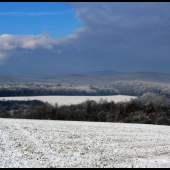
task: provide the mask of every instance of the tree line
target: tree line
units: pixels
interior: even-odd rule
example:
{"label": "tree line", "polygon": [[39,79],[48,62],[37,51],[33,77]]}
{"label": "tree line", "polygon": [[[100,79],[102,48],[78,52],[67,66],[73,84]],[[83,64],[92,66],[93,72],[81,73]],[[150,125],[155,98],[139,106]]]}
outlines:
{"label": "tree line", "polygon": [[110,83],[109,86],[110,87],[117,90],[119,95],[124,95],[139,96],[143,95],[143,94],[148,92],[155,93],[159,95],[164,95],[169,98],[170,98],[170,84],[168,83],[156,83],[152,82],[136,81],[115,81],[117,82]]}
{"label": "tree line", "polygon": [[[115,103],[114,101],[110,102],[106,100],[102,100],[102,99],[98,102],[92,100],[88,100],[82,103],[68,106],[69,105],[58,106],[57,104],[53,106],[46,102],[46,103],[40,105],[36,105],[33,103],[29,104],[29,106],[26,110],[26,112],[19,111],[19,108],[13,108],[13,114],[8,113],[8,118],[14,118],[35,119],[39,119],[60,120],[77,121],[112,122],[135,123],[151,124],[164,125],[170,125],[170,99],[165,96],[161,96],[154,93],[149,92],[127,102],[119,102]],[[7,118],[6,113],[5,115],[6,110],[0,110],[0,117],[4,116]]]}
{"label": "tree line", "polygon": [[14,83],[1,83],[0,86],[0,97],[17,96],[34,96],[55,95],[69,95],[74,96],[72,95],[84,96],[93,95],[91,96],[116,95],[122,95],[139,96],[143,95],[143,94],[148,92],[155,93],[159,95],[164,95],[169,98],[170,98],[170,84],[168,83],[156,83],[152,82],[134,81],[118,81],[111,83],[106,86],[96,86],[92,85],[86,86],[70,85],[66,85],[47,83],[18,83],[20,84]]}
{"label": "tree line", "polygon": [[117,95],[118,93],[119,92],[115,89],[111,87],[91,86],[93,85],[87,86],[81,86],[69,85],[65,85],[46,83],[47,84],[39,83],[23,83],[19,84],[13,83],[7,83],[5,84],[0,84],[0,97],[19,96],[35,96],[54,95],[66,95],[71,96],[75,95],[82,96],[88,96],[93,95],[91,96],[102,95]]}

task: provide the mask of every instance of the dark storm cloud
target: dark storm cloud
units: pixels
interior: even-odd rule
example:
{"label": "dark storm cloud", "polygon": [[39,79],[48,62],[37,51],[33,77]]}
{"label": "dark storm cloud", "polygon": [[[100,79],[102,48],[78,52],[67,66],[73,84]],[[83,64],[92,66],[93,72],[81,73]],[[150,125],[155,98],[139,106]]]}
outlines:
{"label": "dark storm cloud", "polygon": [[[169,49],[170,41],[170,3],[155,3],[149,2],[143,3],[135,2],[137,3],[130,2],[132,3],[116,3],[112,2],[110,3],[106,2],[92,3],[74,3],[70,4],[75,8],[76,12],[76,16],[79,20],[84,26],[84,32],[78,35],[79,39],[77,39],[78,43],[82,49],[90,50],[91,56],[89,53],[90,59],[94,62],[98,60],[102,63],[104,59],[109,62],[107,64],[103,65],[105,68],[109,67],[111,70],[111,64],[112,62],[114,67],[118,64],[120,67],[116,67],[113,68],[132,71],[139,69],[140,70],[153,70],[170,71],[166,65],[168,65],[162,61],[170,62],[168,59],[170,52],[170,47]],[[92,59],[96,57],[96,60],[92,60]],[[121,68],[121,65],[126,66]],[[92,58],[92,56],[96,56]]]}
{"label": "dark storm cloud", "polygon": [[[75,30],[73,34],[61,39],[51,39],[48,35],[30,36],[26,35],[26,36],[1,35],[0,40],[0,59],[5,57],[3,52],[12,51],[13,56],[18,56],[18,58],[25,56],[23,61],[23,65],[27,63],[36,63],[35,60],[37,61],[37,66],[40,70],[44,67],[52,71],[66,69],[72,71],[109,70],[108,69],[119,71],[155,71],[170,72],[169,67],[167,63],[170,63],[169,55],[170,53],[170,10],[170,2],[164,3],[148,2],[144,3],[140,2],[119,3],[111,2],[85,3],[81,2],[79,3],[69,3],[70,6],[73,7],[76,12],[76,17],[82,25],[82,28]],[[21,52],[24,51],[24,55]],[[29,53],[31,50],[31,56]]]}
{"label": "dark storm cloud", "polygon": [[169,11],[170,3],[111,3],[105,2],[107,3],[74,3],[73,6],[75,6],[77,12],[76,14],[79,19],[84,25],[89,30],[83,33],[85,34],[78,35],[85,40],[87,44],[87,40],[91,40],[92,44],[99,45],[99,48],[106,47],[118,48],[119,47],[125,50],[128,49],[139,49],[139,53],[141,52],[140,50],[145,49],[149,50],[146,46],[150,46],[152,51],[154,47],[159,48],[168,48],[170,41],[170,13]]}

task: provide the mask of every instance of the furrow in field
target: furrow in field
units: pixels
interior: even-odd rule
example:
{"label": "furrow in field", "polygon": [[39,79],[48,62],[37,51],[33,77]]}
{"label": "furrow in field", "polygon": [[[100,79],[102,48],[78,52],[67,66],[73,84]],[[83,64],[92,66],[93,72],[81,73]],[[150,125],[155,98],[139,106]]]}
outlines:
{"label": "furrow in field", "polygon": [[[15,128],[16,131],[20,131],[20,137],[21,135],[23,139],[20,140],[24,141],[22,140],[27,141],[25,146],[24,151],[27,156],[35,162],[32,162],[33,167],[49,167],[47,168],[53,167],[57,167],[56,162],[60,162],[60,158],[56,157],[55,156],[54,151],[55,150],[50,149],[49,145],[44,143],[41,143],[40,141],[41,137],[42,139],[43,133],[41,130],[38,132],[35,131],[37,130],[36,126],[33,125],[35,124],[31,124],[32,128],[32,131],[28,131],[28,127],[27,130],[23,128],[20,124],[14,124]],[[36,133],[39,133],[38,138],[34,137],[36,136]],[[55,158],[55,162],[54,161],[54,156]],[[36,161],[36,165],[35,163]]]}
{"label": "furrow in field", "polygon": [[0,143],[1,154],[0,152],[1,163],[0,167],[79,167],[145,167],[169,167],[170,163],[169,161],[170,157],[170,142],[168,134],[169,132],[169,127],[165,126],[148,125],[115,123],[95,122],[60,121],[44,120],[33,120],[11,119],[0,119]]}
{"label": "furrow in field", "polygon": [[15,167],[31,167],[31,163],[28,159],[24,157],[23,152],[22,152],[20,147],[21,143],[23,143],[20,139],[19,135],[14,131],[13,131],[12,127],[8,124],[7,125],[7,121],[4,125],[1,121],[0,132],[0,143],[1,141],[0,148],[1,149],[0,156],[0,167],[8,168]]}

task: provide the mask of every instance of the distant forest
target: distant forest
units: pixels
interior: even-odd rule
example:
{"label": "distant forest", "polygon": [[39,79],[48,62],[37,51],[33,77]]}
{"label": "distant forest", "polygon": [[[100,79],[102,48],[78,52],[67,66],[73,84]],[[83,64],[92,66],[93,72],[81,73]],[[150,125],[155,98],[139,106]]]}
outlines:
{"label": "distant forest", "polygon": [[17,96],[36,96],[55,95],[71,95],[86,96],[93,95],[91,96],[100,95],[117,95],[118,93],[118,91],[111,87],[110,88],[106,87],[90,86],[79,86],[54,84],[48,83],[49,84],[37,83],[24,83],[18,84],[10,83],[6,83],[4,84],[0,84],[0,97]]}
{"label": "distant forest", "polygon": [[124,95],[137,96],[137,99],[132,99],[128,102],[120,102],[116,103],[103,100],[99,102],[91,101],[86,101],[80,104],[68,106],[67,105],[59,106],[57,104],[53,106],[46,102],[38,101],[10,101],[0,100],[0,118],[13,118],[36,119],[65,120],[88,121],[116,122],[133,123],[155,124],[162,125],[170,125],[170,85],[167,83],[158,83],[138,81],[117,81],[112,83],[107,86],[83,86],[65,85],[46,83],[47,84],[39,83],[10,83],[0,84],[0,97],[15,96],[29,96],[52,95],[102,95]]}
{"label": "distant forest", "polygon": [[111,83],[107,86],[97,86],[91,85],[87,86],[65,85],[46,83],[15,83],[5,83],[0,84],[0,97],[19,96],[32,96],[63,95],[72,95],[83,96],[87,96],[92,95],[90,96],[117,95],[122,95],[139,96],[143,95],[143,94],[148,92],[155,93],[159,95],[164,95],[168,98],[170,98],[170,84],[168,83],[156,83],[152,82],[136,81],[118,81]]}

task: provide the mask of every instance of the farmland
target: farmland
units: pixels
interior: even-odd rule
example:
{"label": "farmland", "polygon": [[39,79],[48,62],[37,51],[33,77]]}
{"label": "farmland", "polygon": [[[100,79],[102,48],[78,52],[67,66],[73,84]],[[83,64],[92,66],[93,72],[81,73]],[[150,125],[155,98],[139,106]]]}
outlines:
{"label": "farmland", "polygon": [[0,118],[0,167],[10,168],[11,167],[27,167],[31,168],[62,167],[81,167],[119,167],[170,167],[170,140],[169,135],[170,131],[169,126],[165,126],[140,124],[112,123],[104,122],[71,121],[45,120],[9,119]]}

